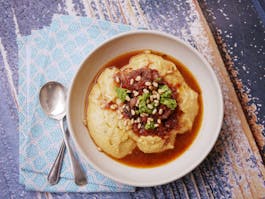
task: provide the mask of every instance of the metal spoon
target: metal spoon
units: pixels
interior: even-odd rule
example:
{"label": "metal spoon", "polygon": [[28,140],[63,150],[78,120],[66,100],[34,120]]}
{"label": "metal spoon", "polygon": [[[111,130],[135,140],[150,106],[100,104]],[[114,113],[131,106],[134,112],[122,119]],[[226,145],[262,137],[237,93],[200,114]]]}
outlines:
{"label": "metal spoon", "polygon": [[42,86],[39,95],[39,99],[43,110],[49,117],[54,119],[59,120],[61,129],[64,134],[64,141],[61,146],[60,150],[54,163],[50,171],[47,179],[49,183],[53,185],[58,183],[64,154],[65,148],[66,147],[69,153],[72,169],[74,173],[74,177],[76,185],[83,185],[87,184],[87,180],[85,174],[81,168],[79,163],[75,156],[69,143],[69,132],[64,130],[63,124],[63,120],[66,114],[66,91],[65,87],[61,84],[57,82],[49,82]]}

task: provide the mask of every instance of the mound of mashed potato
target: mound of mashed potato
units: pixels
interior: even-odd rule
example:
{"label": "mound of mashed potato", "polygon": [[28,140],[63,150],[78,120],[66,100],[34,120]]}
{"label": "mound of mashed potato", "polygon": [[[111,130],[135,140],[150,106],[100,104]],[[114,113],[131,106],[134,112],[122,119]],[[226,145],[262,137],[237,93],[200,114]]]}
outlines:
{"label": "mound of mashed potato", "polygon": [[[164,59],[160,56],[148,52],[131,57],[128,64],[119,69],[115,67],[104,69],[93,86],[88,96],[88,102],[86,119],[88,131],[95,143],[102,151],[115,158],[122,158],[131,153],[137,147],[145,153],[157,153],[174,148],[176,134],[181,134],[187,132],[192,128],[194,120],[199,111],[198,94],[189,87],[173,62]],[[142,82],[148,75],[149,80]]]}

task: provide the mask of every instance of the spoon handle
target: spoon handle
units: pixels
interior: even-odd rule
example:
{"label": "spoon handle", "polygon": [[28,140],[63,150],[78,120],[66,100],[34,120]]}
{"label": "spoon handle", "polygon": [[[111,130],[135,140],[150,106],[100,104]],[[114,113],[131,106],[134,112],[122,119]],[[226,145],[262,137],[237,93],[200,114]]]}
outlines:
{"label": "spoon handle", "polygon": [[57,184],[59,180],[60,176],[61,169],[64,156],[65,150],[66,147],[64,142],[62,142],[60,149],[55,161],[54,162],[48,175],[47,179],[50,184],[53,185]]}
{"label": "spoon handle", "polygon": [[64,119],[60,120],[60,125],[62,132],[63,130],[64,135],[64,139],[66,146],[67,150],[68,150],[72,167],[74,174],[75,183],[80,186],[87,184],[87,181],[86,176],[81,167],[73,152],[69,142],[69,133],[68,129],[64,130],[63,124],[63,120]]}

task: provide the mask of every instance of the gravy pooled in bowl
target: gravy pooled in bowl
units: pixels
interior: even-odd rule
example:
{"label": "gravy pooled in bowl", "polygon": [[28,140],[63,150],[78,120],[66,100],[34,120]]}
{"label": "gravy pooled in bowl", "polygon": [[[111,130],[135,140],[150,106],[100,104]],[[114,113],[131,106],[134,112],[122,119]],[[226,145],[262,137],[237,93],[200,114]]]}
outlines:
{"label": "gravy pooled in bowl", "polygon": [[198,84],[190,72],[181,64],[172,58],[166,55],[148,50],[127,53],[112,60],[103,67],[88,90],[86,104],[85,114],[86,118],[85,122],[90,135],[98,148],[111,157],[120,162],[131,166],[142,167],[154,167],[168,162],[176,158],[190,146],[198,133],[202,118],[202,101],[201,92]]}

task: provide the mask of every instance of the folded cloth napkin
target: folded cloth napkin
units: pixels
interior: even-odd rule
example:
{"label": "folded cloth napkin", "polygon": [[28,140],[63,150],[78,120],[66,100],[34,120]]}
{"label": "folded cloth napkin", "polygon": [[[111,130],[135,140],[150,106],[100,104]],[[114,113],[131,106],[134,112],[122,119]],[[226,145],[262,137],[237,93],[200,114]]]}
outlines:
{"label": "folded cloth napkin", "polygon": [[48,118],[43,112],[39,103],[38,94],[41,86],[49,81],[58,81],[68,87],[78,67],[82,61],[94,47],[108,38],[119,33],[135,29],[135,27],[119,24],[112,23],[105,21],[82,17],[55,15],[50,26],[40,30],[34,30],[31,35],[18,38],[19,58],[19,104],[20,108],[19,117],[19,124],[20,138],[19,143],[20,147],[19,151],[20,163],[20,183],[25,185],[27,190],[32,190],[52,192],[131,192],[136,188],[115,182],[99,173],[87,163],[81,160],[82,166],[86,172],[88,179],[88,185],[80,187],[75,185],[68,155],[66,154],[62,168],[61,174],[61,178],[58,184],[51,186],[47,181],[47,176],[52,164],[56,157],[63,139],[63,135],[60,130],[58,121]]}

